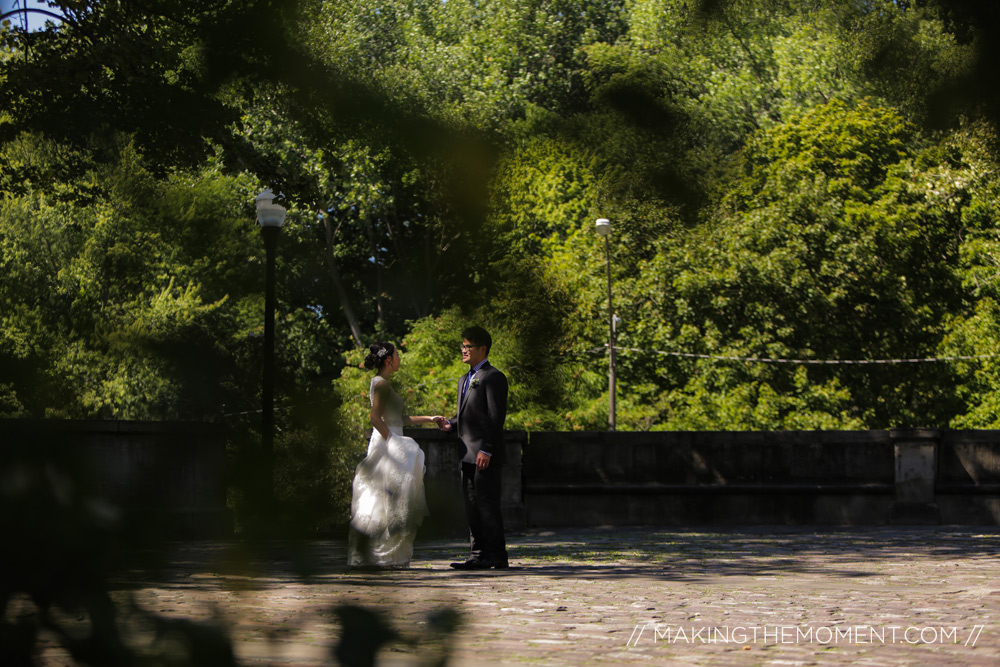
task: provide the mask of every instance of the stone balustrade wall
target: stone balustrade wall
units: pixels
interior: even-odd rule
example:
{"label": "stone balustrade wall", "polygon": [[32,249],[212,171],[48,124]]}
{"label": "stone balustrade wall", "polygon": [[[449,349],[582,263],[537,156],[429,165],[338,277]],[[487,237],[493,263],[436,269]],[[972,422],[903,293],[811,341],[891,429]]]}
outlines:
{"label": "stone balustrade wall", "polygon": [[[507,525],[512,531],[528,527],[622,525],[871,525],[900,524],[1000,525],[1000,431],[980,430],[915,429],[868,431],[689,432],[509,432],[502,501]],[[126,512],[136,513],[186,533],[218,534],[232,528],[226,504],[226,436],[220,427],[209,424],[156,422],[0,420],[0,486],[9,491],[22,482],[17,461],[55,459],[85,471],[94,494]],[[464,535],[457,443],[453,435],[432,429],[406,429],[426,451],[426,482],[430,507],[429,532]]]}

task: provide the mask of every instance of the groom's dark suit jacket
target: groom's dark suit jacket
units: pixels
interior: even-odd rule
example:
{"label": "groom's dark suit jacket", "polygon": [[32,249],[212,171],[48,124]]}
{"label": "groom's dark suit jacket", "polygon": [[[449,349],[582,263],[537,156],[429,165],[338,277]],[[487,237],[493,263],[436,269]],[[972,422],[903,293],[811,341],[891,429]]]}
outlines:
{"label": "groom's dark suit jacket", "polygon": [[461,461],[474,464],[479,451],[483,451],[491,455],[491,465],[499,465],[505,461],[504,427],[506,416],[508,389],[507,379],[503,373],[486,362],[473,378],[469,388],[463,398],[462,392],[467,376],[460,377],[458,383],[458,395],[459,399],[457,416],[451,420],[452,426],[464,448]]}

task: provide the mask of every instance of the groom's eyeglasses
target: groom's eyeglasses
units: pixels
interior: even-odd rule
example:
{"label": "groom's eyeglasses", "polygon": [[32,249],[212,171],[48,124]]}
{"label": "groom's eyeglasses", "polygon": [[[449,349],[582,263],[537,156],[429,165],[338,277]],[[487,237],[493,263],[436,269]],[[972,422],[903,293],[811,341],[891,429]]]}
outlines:
{"label": "groom's eyeglasses", "polygon": [[461,349],[466,351],[469,350],[477,348],[483,346],[475,345],[471,345],[461,344]]}

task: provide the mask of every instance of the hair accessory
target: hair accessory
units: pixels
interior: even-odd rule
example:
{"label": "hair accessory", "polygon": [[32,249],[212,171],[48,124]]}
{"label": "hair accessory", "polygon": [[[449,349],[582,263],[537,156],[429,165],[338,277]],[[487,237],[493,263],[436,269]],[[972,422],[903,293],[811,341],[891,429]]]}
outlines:
{"label": "hair accessory", "polygon": [[383,348],[378,351],[377,355],[377,358],[382,358],[386,356],[387,354],[387,348]]}

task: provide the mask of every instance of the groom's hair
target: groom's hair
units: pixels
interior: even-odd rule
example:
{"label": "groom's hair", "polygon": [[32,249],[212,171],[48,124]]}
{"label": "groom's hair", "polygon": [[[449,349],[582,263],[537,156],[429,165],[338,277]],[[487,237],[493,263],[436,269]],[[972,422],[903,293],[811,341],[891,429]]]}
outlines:
{"label": "groom's hair", "polygon": [[476,346],[486,346],[488,355],[492,344],[492,338],[488,332],[483,328],[479,326],[472,326],[462,330],[461,337]]}

